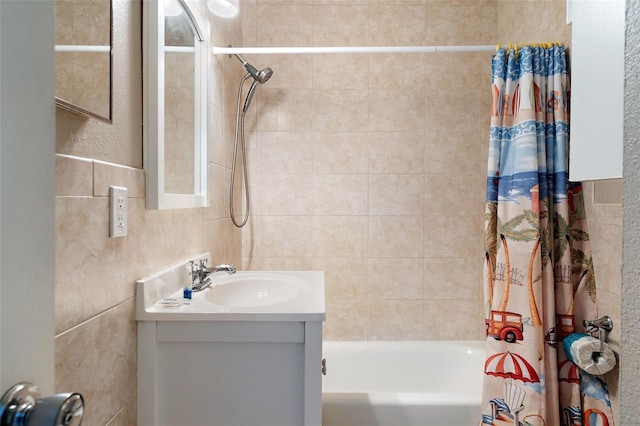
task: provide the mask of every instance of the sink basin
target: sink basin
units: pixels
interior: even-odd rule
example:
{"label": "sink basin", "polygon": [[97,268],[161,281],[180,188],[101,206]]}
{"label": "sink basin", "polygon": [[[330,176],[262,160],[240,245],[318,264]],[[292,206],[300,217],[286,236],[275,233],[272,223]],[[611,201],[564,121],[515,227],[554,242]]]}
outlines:
{"label": "sink basin", "polygon": [[305,282],[299,278],[282,274],[250,273],[243,273],[222,278],[212,277],[214,284],[205,291],[205,298],[211,303],[222,306],[246,308],[273,305],[289,301],[299,296],[301,291],[305,288]]}
{"label": "sink basin", "polygon": [[220,273],[211,276],[212,285],[201,292],[193,293],[193,298],[189,304],[182,303],[185,267],[191,259],[197,263],[202,259],[210,259],[209,253],[203,253],[172,265],[153,274],[136,281],[136,318],[140,321],[251,321],[293,321],[297,322],[316,321],[325,321],[324,273],[319,271],[239,271],[231,275]]}

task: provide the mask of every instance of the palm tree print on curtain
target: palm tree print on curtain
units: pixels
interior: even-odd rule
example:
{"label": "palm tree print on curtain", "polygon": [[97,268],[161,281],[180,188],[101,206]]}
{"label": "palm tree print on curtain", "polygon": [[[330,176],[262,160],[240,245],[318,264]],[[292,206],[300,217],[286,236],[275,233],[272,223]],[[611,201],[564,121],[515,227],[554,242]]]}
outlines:
{"label": "palm tree print on curtain", "polygon": [[560,45],[533,45],[519,48],[497,49],[492,61],[492,91],[493,99],[488,160],[484,280],[486,308],[487,352],[484,374],[482,425],[552,426],[597,425],[613,425],[610,404],[604,380],[581,372],[567,360],[561,342],[571,332],[584,332],[583,319],[596,319],[595,280],[580,184],[568,183],[568,113],[569,83],[564,47]]}

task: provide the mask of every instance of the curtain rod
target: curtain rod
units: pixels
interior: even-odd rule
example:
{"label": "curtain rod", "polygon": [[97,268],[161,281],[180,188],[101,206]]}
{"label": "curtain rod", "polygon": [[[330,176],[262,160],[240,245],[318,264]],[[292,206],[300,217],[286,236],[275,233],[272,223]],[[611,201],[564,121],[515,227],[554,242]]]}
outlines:
{"label": "curtain rod", "polygon": [[465,46],[352,46],[303,47],[212,47],[213,55],[234,54],[307,54],[330,53],[425,53],[448,52],[469,52],[496,51],[496,45],[469,45]]}
{"label": "curtain rod", "polygon": [[55,45],[55,51],[58,52],[111,52],[111,46],[107,45],[101,46],[103,45]]}

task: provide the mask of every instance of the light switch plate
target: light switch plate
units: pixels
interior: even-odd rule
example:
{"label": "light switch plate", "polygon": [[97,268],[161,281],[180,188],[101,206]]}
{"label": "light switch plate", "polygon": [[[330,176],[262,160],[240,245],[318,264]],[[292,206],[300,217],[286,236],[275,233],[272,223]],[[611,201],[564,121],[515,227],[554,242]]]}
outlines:
{"label": "light switch plate", "polygon": [[127,188],[114,186],[110,186],[109,190],[110,200],[110,220],[109,237],[122,237],[126,236],[128,227],[127,224]]}

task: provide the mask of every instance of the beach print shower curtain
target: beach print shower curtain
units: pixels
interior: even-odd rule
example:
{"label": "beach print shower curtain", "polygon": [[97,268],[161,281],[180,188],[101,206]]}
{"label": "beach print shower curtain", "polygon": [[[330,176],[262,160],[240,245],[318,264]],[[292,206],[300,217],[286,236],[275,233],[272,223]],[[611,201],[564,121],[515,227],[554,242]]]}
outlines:
{"label": "beach print shower curtain", "polygon": [[564,47],[560,45],[534,45],[517,48],[498,49],[492,60],[492,103],[486,201],[485,323],[487,335],[487,352],[485,368],[481,425],[513,425],[554,426],[567,425],[600,426],[613,425],[609,398],[604,378],[583,373],[565,357],[562,341],[569,333],[586,331],[582,320],[597,318],[594,270],[590,250],[581,186],[568,182],[568,150],[569,128],[568,101],[570,89]]}

